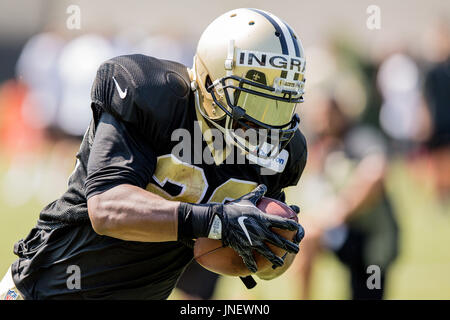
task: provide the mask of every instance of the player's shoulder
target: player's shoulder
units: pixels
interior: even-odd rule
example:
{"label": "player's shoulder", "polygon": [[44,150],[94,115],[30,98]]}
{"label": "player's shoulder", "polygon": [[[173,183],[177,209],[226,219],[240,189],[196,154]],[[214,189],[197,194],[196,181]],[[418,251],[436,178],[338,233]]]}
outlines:
{"label": "player's shoulder", "polygon": [[277,174],[274,179],[268,183],[271,190],[268,195],[272,197],[278,198],[281,191],[285,188],[291,186],[296,186],[306,166],[307,154],[307,147],[306,138],[300,130],[297,130],[286,147],[282,152],[288,153],[288,159],[283,171]]}
{"label": "player's shoulder", "polygon": [[[148,126],[152,124],[158,124],[162,125],[172,123],[177,120],[173,117],[182,114],[189,102],[190,90],[190,81],[187,67],[179,63],[138,54],[119,56],[111,59],[100,65],[92,88],[91,95],[92,102],[104,110],[111,113],[121,120],[141,126]],[[142,130],[149,129],[143,127]]]}
{"label": "player's shoulder", "polygon": [[300,129],[295,132],[286,149],[289,152],[290,162],[294,164],[301,162],[306,162],[307,152],[307,142],[305,137],[303,133],[301,133]]}

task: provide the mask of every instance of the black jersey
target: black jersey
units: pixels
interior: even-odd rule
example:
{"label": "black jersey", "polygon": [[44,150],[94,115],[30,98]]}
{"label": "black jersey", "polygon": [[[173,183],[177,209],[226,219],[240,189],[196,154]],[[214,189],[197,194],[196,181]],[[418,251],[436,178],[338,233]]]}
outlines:
{"label": "black jersey", "polygon": [[[268,186],[267,197],[278,198],[283,197],[283,188],[297,183],[306,163],[306,144],[303,135],[298,131],[286,149],[288,155],[283,171],[272,174],[263,174],[259,165],[249,162],[238,164],[198,161],[198,153],[208,153],[209,148],[201,133],[202,123],[195,106],[187,68],[181,64],[140,55],[129,55],[111,59],[100,66],[92,90],[93,119],[83,139],[77,158],[76,168],[70,178],[68,189],[65,194],[42,210],[37,225],[26,238],[15,244],[15,252],[19,257],[12,266],[13,279],[17,287],[26,298],[151,299],[163,299],[167,298],[184,268],[192,258],[192,249],[179,242],[146,243],[121,240],[96,234],[91,226],[87,210],[87,198],[124,183],[135,185],[160,195],[168,199],[193,203],[222,202],[240,197],[262,182]],[[72,265],[80,269],[80,286],[74,288],[66,284]],[[180,140],[174,139],[173,132],[191,133],[188,147],[179,152]]]}

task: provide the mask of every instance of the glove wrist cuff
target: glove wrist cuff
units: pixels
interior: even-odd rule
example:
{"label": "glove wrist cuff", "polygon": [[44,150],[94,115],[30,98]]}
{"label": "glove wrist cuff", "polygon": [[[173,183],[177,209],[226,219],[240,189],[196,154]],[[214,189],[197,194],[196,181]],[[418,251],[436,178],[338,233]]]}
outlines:
{"label": "glove wrist cuff", "polygon": [[178,211],[178,240],[182,240],[198,238],[203,237],[208,237],[210,230],[211,225],[213,225],[214,221],[213,219],[214,215],[211,209],[211,205],[201,205],[186,203],[180,203]]}
{"label": "glove wrist cuff", "polygon": [[223,226],[222,225],[222,221],[218,215],[214,213],[213,218],[211,224],[209,228],[208,238],[218,240],[222,239],[222,230]]}

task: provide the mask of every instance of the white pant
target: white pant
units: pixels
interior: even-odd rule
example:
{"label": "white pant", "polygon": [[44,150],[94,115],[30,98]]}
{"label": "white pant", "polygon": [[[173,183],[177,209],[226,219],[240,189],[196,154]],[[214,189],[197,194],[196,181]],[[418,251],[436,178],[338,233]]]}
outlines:
{"label": "white pant", "polygon": [[11,272],[11,267],[10,267],[0,283],[0,300],[23,300],[23,297],[14,284]]}

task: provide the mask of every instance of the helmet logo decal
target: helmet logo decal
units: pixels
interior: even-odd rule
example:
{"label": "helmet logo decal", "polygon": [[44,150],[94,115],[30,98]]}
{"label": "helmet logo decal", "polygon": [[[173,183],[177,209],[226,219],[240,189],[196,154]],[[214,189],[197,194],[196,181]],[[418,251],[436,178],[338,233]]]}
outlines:
{"label": "helmet logo decal", "polygon": [[256,70],[249,70],[245,76],[246,78],[262,84],[267,85],[267,82],[265,74]]}

